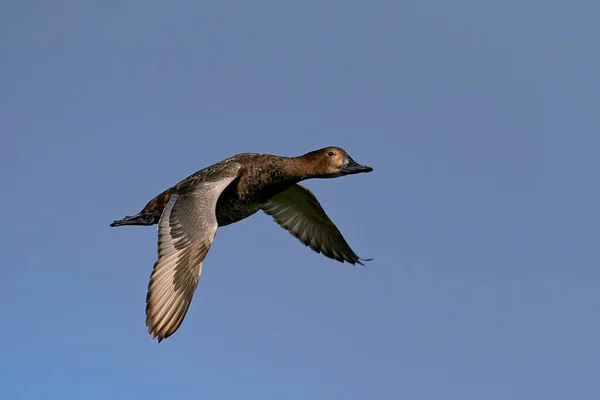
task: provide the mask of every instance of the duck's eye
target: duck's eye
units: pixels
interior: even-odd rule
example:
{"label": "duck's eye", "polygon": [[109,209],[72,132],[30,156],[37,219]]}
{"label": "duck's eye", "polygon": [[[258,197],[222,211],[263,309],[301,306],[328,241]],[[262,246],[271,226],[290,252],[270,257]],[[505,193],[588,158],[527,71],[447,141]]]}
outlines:
{"label": "duck's eye", "polygon": [[329,157],[331,157],[335,155],[336,154],[332,151],[331,150],[328,154]]}

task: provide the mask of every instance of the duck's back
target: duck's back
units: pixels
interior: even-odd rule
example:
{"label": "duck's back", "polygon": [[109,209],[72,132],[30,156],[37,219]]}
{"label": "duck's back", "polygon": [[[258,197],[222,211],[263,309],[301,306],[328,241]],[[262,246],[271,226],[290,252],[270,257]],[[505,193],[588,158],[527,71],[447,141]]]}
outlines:
{"label": "duck's back", "polygon": [[174,192],[181,195],[197,189],[201,182],[218,180],[235,172],[239,176],[228,185],[219,197],[216,209],[216,215],[219,226],[225,226],[237,222],[250,216],[257,212],[266,201],[276,194],[297,182],[296,178],[286,173],[286,165],[290,158],[266,154],[242,153],[214,164],[196,172],[158,195],[148,202],[141,212],[134,217],[145,222],[144,225],[150,225],[158,223],[162,213]]}

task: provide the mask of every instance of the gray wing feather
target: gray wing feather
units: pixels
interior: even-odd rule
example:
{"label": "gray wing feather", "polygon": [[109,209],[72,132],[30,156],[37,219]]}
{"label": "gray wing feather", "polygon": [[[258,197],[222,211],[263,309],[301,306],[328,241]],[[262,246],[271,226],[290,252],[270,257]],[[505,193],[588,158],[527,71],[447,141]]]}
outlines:
{"label": "gray wing feather", "polygon": [[222,192],[237,176],[231,176],[219,180],[198,183],[193,191],[188,191],[183,194],[173,194],[163,211],[158,227],[158,259],[155,263],[149,282],[146,303],[146,324],[151,335],[159,341],[172,335],[182,323],[190,304],[201,275],[203,261],[212,243],[218,226],[215,213],[217,200]]}

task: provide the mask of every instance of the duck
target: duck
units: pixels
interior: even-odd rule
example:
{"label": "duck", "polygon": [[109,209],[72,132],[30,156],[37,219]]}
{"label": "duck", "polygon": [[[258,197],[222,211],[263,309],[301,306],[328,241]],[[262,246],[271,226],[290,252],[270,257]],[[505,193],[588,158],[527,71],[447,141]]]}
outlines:
{"label": "duck", "polygon": [[150,335],[159,342],[175,333],[181,325],[187,313],[201,276],[204,259],[214,239],[217,229],[245,219],[261,210],[272,218],[276,223],[313,251],[340,262],[354,265],[373,260],[359,257],[351,248],[339,230],[326,213],[313,193],[299,182],[309,179],[324,179],[371,172],[373,168],[358,163],[341,147],[330,146],[298,156],[290,157],[253,153],[241,153],[214,164],[198,171],[151,199],[139,213],[113,222],[110,227],[158,225],[158,256],[149,279],[146,300],[146,326]]}

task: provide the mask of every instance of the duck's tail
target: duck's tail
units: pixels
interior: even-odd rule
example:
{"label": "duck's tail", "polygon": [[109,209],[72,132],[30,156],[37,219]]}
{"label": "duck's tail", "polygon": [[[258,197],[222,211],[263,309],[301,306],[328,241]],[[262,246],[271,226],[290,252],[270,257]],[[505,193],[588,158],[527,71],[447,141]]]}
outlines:
{"label": "duck's tail", "polygon": [[157,215],[153,213],[139,213],[133,216],[127,216],[120,220],[117,220],[110,224],[111,227],[117,227],[119,226],[130,225],[149,226],[158,223],[160,218],[160,214]]}
{"label": "duck's tail", "polygon": [[137,214],[132,216],[127,216],[120,220],[117,220],[110,224],[111,227],[115,227],[129,225],[150,226],[158,223],[161,217],[163,210],[171,197],[172,189],[171,188],[158,195],[149,202],[144,208],[144,209]]}

